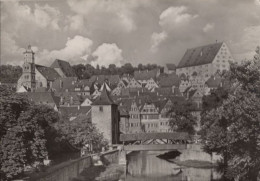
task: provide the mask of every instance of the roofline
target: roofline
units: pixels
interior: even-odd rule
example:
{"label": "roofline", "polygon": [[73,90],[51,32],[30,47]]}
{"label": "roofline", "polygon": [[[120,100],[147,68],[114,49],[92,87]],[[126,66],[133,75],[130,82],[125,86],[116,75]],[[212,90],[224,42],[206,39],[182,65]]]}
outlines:
{"label": "roofline", "polygon": [[[199,64],[191,66],[179,66],[180,63],[184,56],[187,52],[187,51],[195,49],[209,46],[217,44],[221,44],[225,43],[223,40],[222,42],[218,42],[205,45],[201,46],[194,47],[192,48],[188,48],[185,52],[181,59],[176,67],[176,69],[179,68],[183,68],[197,66],[204,65],[206,64],[201,63],[203,64]],[[208,64],[210,63],[205,63]]]}

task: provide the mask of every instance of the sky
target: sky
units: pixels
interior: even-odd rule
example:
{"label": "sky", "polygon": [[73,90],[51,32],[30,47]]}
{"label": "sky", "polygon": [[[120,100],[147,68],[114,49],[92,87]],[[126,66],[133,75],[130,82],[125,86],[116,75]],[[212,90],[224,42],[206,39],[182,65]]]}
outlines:
{"label": "sky", "polygon": [[27,1],[1,0],[1,27],[0,31],[1,55],[1,64],[22,65],[25,48],[30,44],[35,52],[35,63],[48,66],[56,59],[68,60],[72,65],[81,63],[86,64],[105,66],[112,64],[119,66],[129,62],[133,65],[153,63],[160,65],[171,63],[177,64],[185,53],[186,49],[222,41],[226,42],[236,60],[252,59],[256,46],[260,45],[260,0],[49,0]]}

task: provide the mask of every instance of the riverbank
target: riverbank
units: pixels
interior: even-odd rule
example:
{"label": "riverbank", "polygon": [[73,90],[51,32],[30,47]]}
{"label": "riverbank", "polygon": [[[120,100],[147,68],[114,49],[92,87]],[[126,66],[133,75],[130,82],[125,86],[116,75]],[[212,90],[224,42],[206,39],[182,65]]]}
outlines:
{"label": "riverbank", "polygon": [[84,170],[78,178],[73,180],[74,181],[113,181],[117,180],[122,179],[126,176],[124,175],[125,171],[125,166],[120,165],[116,164],[113,163],[113,164],[106,165],[92,166]]}
{"label": "riverbank", "polygon": [[205,161],[193,160],[180,161],[176,159],[176,160],[174,159],[172,160],[166,160],[168,161],[176,164],[180,166],[188,167],[199,168],[206,168],[204,169],[208,168],[209,169],[218,167],[217,166],[217,164]]}

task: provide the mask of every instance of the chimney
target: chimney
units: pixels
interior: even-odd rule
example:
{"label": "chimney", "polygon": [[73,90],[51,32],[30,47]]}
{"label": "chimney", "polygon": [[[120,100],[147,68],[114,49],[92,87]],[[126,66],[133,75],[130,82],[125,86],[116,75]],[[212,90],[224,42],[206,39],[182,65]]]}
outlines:
{"label": "chimney", "polygon": [[139,89],[137,93],[138,95],[139,97]]}
{"label": "chimney", "polygon": [[78,105],[78,110],[80,110],[80,105]]}

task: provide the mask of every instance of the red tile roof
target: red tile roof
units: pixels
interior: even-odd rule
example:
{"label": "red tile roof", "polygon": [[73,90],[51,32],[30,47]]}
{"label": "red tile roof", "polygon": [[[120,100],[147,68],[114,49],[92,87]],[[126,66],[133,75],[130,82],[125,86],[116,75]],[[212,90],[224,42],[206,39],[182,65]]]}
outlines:
{"label": "red tile roof", "polygon": [[188,67],[212,63],[212,62],[220,49],[223,43],[224,42],[219,42],[221,43],[216,43],[198,47],[190,49],[188,49],[182,58],[178,65],[178,68]]}

